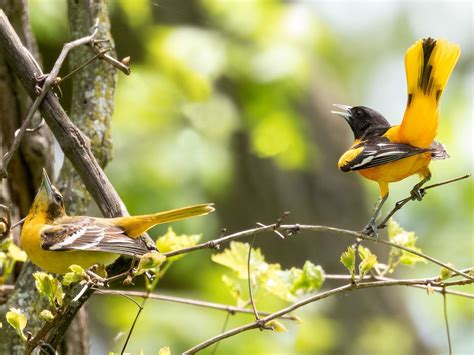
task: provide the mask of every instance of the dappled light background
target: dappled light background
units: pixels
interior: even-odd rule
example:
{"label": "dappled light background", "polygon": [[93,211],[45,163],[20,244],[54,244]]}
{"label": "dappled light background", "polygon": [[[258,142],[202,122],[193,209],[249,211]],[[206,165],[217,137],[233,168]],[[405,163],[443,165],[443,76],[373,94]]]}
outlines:
{"label": "dappled light background", "polygon": [[[329,114],[333,103],[370,106],[383,113],[393,125],[400,122],[406,103],[404,55],[407,48],[421,37],[441,37],[460,44],[463,51],[442,99],[438,139],[444,143],[452,159],[432,163],[433,182],[473,172],[473,5],[469,2],[394,2],[226,1],[121,0],[109,2],[113,35],[119,58],[131,55],[132,73],[129,77],[119,74],[113,122],[114,161],[105,170],[133,215],[205,202],[216,202],[216,214],[172,224],[176,233],[202,234],[202,241],[217,237],[225,227],[230,232],[251,228],[258,222],[272,223],[287,210],[291,211],[289,222],[312,224],[328,224],[356,229],[363,227],[378,196],[377,184],[337,171],[337,157],[351,144],[352,134],[344,121]],[[379,293],[369,290],[322,301],[296,312],[303,324],[285,323],[289,331],[285,333],[251,331],[220,343],[217,353],[337,353],[406,354],[447,352],[441,296],[414,289],[402,288]],[[473,179],[431,190],[422,203],[411,203],[395,217],[405,229],[417,232],[419,247],[428,254],[462,268],[473,264]],[[169,345],[175,354],[221,331],[227,315],[223,312],[149,300],[138,322],[127,350],[133,353],[155,354],[160,347]],[[157,288],[157,292],[231,304],[236,302],[221,279],[226,270],[210,260],[211,251],[201,251],[187,256],[172,266]],[[343,237],[307,234],[285,242],[271,234],[258,237],[256,243],[271,262],[301,267],[306,259],[322,266],[327,273],[344,273],[338,257],[352,241]],[[135,305],[124,297],[96,296],[88,304],[91,317],[92,353],[119,351],[137,310]],[[32,22],[44,57],[45,67],[48,71],[63,42],[68,41],[65,1],[30,0]],[[473,303],[463,298],[449,297],[448,306],[455,354],[473,353]],[[418,264],[415,269],[400,265],[395,276],[413,278],[438,275],[440,269],[432,264]],[[413,177],[392,186],[385,212],[399,199],[405,197],[418,178]],[[270,295],[257,299],[259,310],[274,310],[287,304]],[[252,320],[251,316],[231,315],[227,329]],[[153,237],[166,233],[166,225],[151,231]],[[376,249],[381,261],[385,260],[387,249]],[[63,104],[68,109],[66,86]]]}

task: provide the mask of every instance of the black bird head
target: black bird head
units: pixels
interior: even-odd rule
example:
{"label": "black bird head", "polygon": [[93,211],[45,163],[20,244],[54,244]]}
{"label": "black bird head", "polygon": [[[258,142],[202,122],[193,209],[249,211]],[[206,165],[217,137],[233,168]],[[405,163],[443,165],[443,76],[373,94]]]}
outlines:
{"label": "black bird head", "polygon": [[377,136],[383,135],[391,126],[389,122],[378,112],[367,107],[359,106],[352,107],[338,104],[333,105],[344,111],[330,111],[344,118],[350,126],[353,132],[355,139],[362,140]]}

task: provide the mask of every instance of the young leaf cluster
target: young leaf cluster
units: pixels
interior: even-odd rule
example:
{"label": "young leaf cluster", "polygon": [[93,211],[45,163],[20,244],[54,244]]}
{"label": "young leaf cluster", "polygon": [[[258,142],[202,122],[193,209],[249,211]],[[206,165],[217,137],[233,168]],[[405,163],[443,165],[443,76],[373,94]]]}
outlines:
{"label": "young leaf cluster", "polygon": [[25,252],[21,250],[18,246],[13,243],[11,237],[9,237],[0,241],[0,285],[5,284],[14,269],[16,262],[25,262],[27,257]]}
{"label": "young leaf cluster", "polygon": [[[313,264],[307,260],[302,268],[282,269],[279,263],[267,263],[260,249],[252,249],[250,264],[250,273],[255,295],[261,290],[265,290],[268,293],[288,302],[294,302],[301,295],[320,289],[324,281],[324,272],[322,268]],[[231,242],[229,248],[220,253],[212,255],[212,260],[217,263],[227,267],[234,271],[235,276],[241,280],[247,280],[249,275],[247,268],[250,245],[246,243],[236,242]],[[242,303],[242,291],[238,280],[225,274],[222,279],[233,297]]]}
{"label": "young leaf cluster", "polygon": [[[390,218],[388,225],[388,237],[390,241],[401,246],[406,247],[418,252],[422,252],[420,248],[416,246],[417,236],[416,238],[415,232],[409,232],[403,229],[397,222]],[[389,272],[393,272],[395,266],[399,264],[410,266],[414,266],[416,263],[421,262],[426,263],[426,259],[419,256],[411,253],[407,251],[395,248],[391,248],[389,258],[388,268],[389,266]]]}

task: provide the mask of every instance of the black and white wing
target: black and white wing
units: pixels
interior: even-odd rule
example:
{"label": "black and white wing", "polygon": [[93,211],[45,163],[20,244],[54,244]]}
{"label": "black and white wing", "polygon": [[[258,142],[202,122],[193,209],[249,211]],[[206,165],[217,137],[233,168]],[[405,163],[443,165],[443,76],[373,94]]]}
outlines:
{"label": "black and white wing", "polygon": [[145,245],[138,239],[131,238],[125,234],[124,230],[116,226],[97,223],[97,220],[93,218],[84,218],[80,220],[73,220],[69,223],[57,224],[45,229],[41,235],[41,246],[44,250],[53,251],[94,251],[111,253],[134,256],[141,256],[149,251]]}
{"label": "black and white wing", "polygon": [[365,169],[389,163],[412,156],[431,151],[428,149],[420,148],[405,144],[388,142],[388,139],[383,138],[375,140],[363,142],[355,146],[342,155],[339,161],[339,167],[343,172]]}

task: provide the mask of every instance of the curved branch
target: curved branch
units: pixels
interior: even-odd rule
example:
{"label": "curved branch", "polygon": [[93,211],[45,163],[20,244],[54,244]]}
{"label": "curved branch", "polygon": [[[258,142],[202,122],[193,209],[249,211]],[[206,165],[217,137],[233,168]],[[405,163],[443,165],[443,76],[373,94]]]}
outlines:
{"label": "curved branch", "polygon": [[171,252],[163,253],[166,257],[170,257],[203,249],[216,249],[220,248],[220,245],[231,241],[259,233],[277,230],[284,233],[288,236],[295,234],[302,230],[306,230],[316,232],[329,232],[339,234],[347,237],[358,238],[376,243],[379,243],[403,250],[428,260],[453,272],[470,280],[474,280],[474,277],[462,271],[456,269],[451,266],[432,257],[412,249],[400,245],[395,243],[378,238],[378,239],[362,233],[355,231],[332,227],[317,225],[301,225],[297,224],[291,225],[283,225],[273,224],[267,226],[259,227],[235,233],[190,247],[177,250]]}
{"label": "curved branch", "polygon": [[[270,321],[281,317],[306,305],[332,296],[351,291],[361,289],[382,287],[401,286],[403,285],[408,286],[426,284],[426,285],[431,283],[433,279],[429,278],[427,279],[405,280],[388,280],[348,284],[314,295],[294,304],[255,321],[230,330],[215,336],[183,352],[183,354],[193,354],[210,346],[222,340],[246,331],[253,329],[263,329],[263,326]],[[474,281],[469,281],[473,283]]]}

